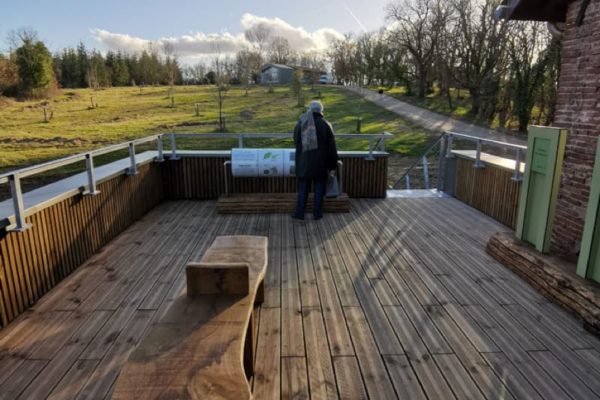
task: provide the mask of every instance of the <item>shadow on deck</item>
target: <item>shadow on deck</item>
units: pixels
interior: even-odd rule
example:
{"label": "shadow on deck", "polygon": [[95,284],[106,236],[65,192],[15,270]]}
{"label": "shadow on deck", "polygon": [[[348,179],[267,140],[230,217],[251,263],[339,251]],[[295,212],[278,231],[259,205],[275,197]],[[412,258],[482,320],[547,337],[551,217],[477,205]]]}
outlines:
{"label": "shadow on deck", "polygon": [[259,312],[256,372],[253,382],[255,399],[299,398],[444,399],[483,399],[598,398],[600,394],[600,341],[582,329],[579,322],[551,303],[484,252],[489,235],[507,228],[453,198],[401,198],[382,200],[352,200],[353,211],[349,214],[326,215],[322,221],[295,222],[286,215],[216,215],[214,201],[182,201],[162,203],[101,250],[0,333],[0,398],[42,399],[47,397],[99,399],[109,397],[121,367],[154,320],[158,320],[175,296],[185,289],[184,267],[188,260],[199,260],[216,235],[234,234],[269,235],[269,263],[265,285],[265,301]]}

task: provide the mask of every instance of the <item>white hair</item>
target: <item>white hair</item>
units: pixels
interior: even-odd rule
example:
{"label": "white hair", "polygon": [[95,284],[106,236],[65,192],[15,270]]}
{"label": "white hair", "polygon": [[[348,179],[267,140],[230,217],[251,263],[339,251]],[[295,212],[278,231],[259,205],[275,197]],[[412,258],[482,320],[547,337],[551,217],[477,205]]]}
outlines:
{"label": "white hair", "polygon": [[323,112],[323,105],[320,101],[316,100],[314,101],[312,101],[309,106],[309,110],[314,113],[314,112],[322,114]]}

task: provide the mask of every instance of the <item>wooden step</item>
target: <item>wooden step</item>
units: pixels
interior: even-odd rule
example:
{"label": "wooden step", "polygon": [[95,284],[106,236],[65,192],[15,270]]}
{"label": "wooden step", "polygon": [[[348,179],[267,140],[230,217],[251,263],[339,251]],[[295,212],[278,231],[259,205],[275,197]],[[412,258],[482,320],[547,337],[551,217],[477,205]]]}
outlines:
{"label": "wooden step", "polygon": [[[290,213],[294,212],[296,205],[296,193],[252,193],[250,194],[235,194],[223,195],[218,199],[217,206],[217,212],[220,214],[258,214],[281,213]],[[350,201],[348,195],[344,193],[336,198],[325,198],[323,206],[323,213],[345,213],[350,212]],[[313,193],[309,194],[305,213],[311,213],[313,204]]]}

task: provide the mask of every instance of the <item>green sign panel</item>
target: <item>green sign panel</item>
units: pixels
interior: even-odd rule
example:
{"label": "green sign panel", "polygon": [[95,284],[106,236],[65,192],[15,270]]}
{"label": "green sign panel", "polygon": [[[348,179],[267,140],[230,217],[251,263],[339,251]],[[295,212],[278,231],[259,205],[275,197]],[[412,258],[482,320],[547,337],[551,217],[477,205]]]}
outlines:
{"label": "green sign panel", "polygon": [[537,173],[546,174],[548,166],[548,158],[550,147],[550,140],[542,138],[536,138],[534,144],[532,164],[531,170]]}
{"label": "green sign panel", "polygon": [[545,252],[549,250],[552,225],[559,183],[567,132],[565,129],[550,127],[530,126],[529,131],[526,167],[520,198],[516,232],[517,238],[532,244],[541,252]]}

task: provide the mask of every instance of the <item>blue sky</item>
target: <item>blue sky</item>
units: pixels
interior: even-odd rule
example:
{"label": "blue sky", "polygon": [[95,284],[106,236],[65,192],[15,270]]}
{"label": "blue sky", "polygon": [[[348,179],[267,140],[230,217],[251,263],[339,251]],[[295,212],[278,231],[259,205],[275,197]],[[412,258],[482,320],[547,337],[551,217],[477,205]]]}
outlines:
{"label": "blue sky", "polygon": [[[176,44],[180,40],[186,44],[181,50],[188,56],[187,52],[202,51],[202,47],[190,47],[206,40],[219,40],[224,38],[229,42],[239,42],[244,30],[242,23],[243,17],[246,27],[259,23],[274,27],[274,31],[283,30],[282,36],[290,35],[289,41],[313,40],[307,49],[318,48],[323,40],[329,40],[337,34],[379,29],[384,23],[384,7],[390,0],[321,0],[287,1],[265,0],[253,1],[245,0],[197,1],[185,0],[110,0],[88,1],[57,0],[51,1],[29,0],[10,1],[0,0],[0,28],[1,48],[7,48],[4,39],[10,30],[22,27],[30,27],[36,30],[52,51],[67,46],[73,46],[82,40],[87,46],[105,50],[112,48],[131,50],[147,41],[156,41],[162,38],[172,38]],[[91,29],[99,29],[92,34]]]}

